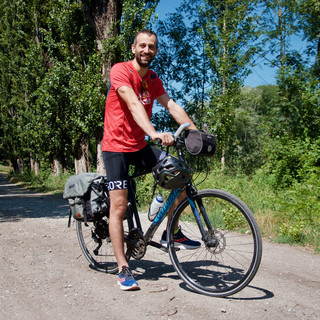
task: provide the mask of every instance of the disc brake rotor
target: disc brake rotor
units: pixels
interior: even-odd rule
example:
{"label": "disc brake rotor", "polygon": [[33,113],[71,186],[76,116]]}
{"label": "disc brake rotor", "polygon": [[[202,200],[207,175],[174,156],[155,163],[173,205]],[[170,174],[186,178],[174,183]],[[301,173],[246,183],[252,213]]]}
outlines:
{"label": "disc brake rotor", "polygon": [[206,247],[208,251],[214,254],[218,254],[224,251],[224,250],[226,246],[226,240],[224,235],[221,231],[217,230],[210,230],[208,231],[207,232],[207,236],[209,239],[209,241],[207,242],[214,243],[215,243],[215,245],[207,246]]}

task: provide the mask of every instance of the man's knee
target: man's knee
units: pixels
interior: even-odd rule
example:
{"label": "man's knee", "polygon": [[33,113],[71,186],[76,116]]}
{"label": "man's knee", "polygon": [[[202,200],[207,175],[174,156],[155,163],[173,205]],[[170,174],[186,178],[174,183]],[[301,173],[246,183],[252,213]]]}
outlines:
{"label": "man's knee", "polygon": [[126,211],[127,205],[127,190],[115,190],[109,192],[110,198],[110,214],[121,218],[123,217]]}

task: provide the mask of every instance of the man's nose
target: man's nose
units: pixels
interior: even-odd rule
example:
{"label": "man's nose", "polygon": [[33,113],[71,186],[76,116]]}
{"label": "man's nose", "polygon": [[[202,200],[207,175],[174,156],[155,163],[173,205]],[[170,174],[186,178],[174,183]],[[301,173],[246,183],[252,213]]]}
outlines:
{"label": "man's nose", "polygon": [[145,46],[144,51],[146,53],[147,53],[151,52],[150,48],[147,44],[147,46]]}

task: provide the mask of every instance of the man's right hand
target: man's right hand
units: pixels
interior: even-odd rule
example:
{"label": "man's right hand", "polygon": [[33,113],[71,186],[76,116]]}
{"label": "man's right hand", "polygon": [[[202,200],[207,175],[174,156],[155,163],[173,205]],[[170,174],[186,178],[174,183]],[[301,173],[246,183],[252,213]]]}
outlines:
{"label": "man's right hand", "polygon": [[171,133],[167,132],[162,132],[164,133],[156,133],[151,137],[153,141],[160,140],[162,145],[171,146],[173,144],[174,140],[174,139]]}

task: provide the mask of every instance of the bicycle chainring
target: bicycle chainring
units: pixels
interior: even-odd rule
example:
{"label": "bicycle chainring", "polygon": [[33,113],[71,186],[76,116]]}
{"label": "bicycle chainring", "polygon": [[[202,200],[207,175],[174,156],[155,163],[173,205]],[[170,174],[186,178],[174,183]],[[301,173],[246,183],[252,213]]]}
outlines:
{"label": "bicycle chainring", "polygon": [[125,238],[126,243],[128,252],[127,253],[135,259],[138,260],[142,258],[145,254],[146,250],[146,243],[143,236],[142,232],[138,229],[134,228],[135,229],[130,230],[128,234]]}

